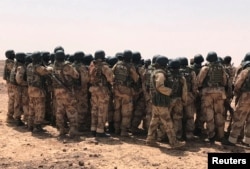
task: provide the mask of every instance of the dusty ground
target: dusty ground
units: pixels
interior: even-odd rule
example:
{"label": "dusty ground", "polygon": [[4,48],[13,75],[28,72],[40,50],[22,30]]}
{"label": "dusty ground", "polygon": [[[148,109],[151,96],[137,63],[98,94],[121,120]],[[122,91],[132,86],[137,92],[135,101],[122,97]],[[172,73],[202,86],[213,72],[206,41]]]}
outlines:
{"label": "dusty ground", "polygon": [[[86,133],[86,136],[81,138],[81,140],[73,140],[67,139],[64,141],[59,141],[57,138],[58,133],[56,129],[50,126],[47,126],[48,133],[40,136],[33,134],[22,127],[9,126],[5,121],[7,108],[7,93],[5,83],[0,76],[0,168],[18,168],[22,169],[41,168],[59,169],[66,168],[81,168],[104,169],[127,169],[131,168],[136,169],[144,168],[165,169],[200,169],[207,168],[207,157],[209,152],[250,152],[250,148],[240,146],[238,147],[228,147],[223,146],[218,142],[212,146],[203,142],[198,142],[188,143],[184,148],[177,150],[170,149],[169,144],[161,143],[160,142],[158,147],[149,147],[145,145],[145,136],[131,138],[113,137],[109,139],[100,139],[96,140]],[[0,62],[0,75],[2,75],[3,62]]]}

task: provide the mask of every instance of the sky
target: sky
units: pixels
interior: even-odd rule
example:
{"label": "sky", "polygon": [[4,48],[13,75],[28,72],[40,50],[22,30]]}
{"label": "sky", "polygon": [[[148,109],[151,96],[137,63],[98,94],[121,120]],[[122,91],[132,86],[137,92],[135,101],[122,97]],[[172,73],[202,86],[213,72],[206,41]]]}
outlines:
{"label": "sky", "polygon": [[169,58],[182,57],[192,58],[196,54],[201,54],[206,58],[208,51],[214,51],[222,58],[228,55],[232,57],[232,62],[237,66],[241,61],[247,52],[250,52],[250,12],[249,8],[250,4],[250,0],[140,0],[0,0],[0,59],[5,59],[5,50],[12,49],[16,52],[52,51],[57,46],[63,46],[67,54],[72,54],[78,51],[82,51],[86,54],[93,54],[98,50],[104,50],[107,56],[113,56],[118,52],[122,52],[128,49],[132,51],[139,51],[144,59],[151,58],[158,53]]}

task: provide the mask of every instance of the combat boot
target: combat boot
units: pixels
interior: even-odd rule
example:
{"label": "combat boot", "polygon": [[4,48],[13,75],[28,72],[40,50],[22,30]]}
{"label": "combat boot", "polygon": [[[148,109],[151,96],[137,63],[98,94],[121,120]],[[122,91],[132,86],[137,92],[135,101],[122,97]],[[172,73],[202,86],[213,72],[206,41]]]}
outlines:
{"label": "combat boot", "polygon": [[69,134],[69,136],[73,138],[73,137],[85,135],[83,134],[85,133],[77,131],[76,128],[77,127],[70,127]]}
{"label": "combat boot", "polygon": [[46,130],[42,128],[41,124],[36,124],[34,128],[33,129],[33,133],[42,133],[46,132]]}
{"label": "combat boot", "polygon": [[172,149],[173,148],[177,148],[181,147],[185,145],[185,142],[176,141],[175,143],[170,145]]}
{"label": "combat boot", "polygon": [[19,126],[25,126],[25,123],[20,119],[16,119],[16,125]]}
{"label": "combat boot", "polygon": [[7,116],[6,121],[8,123],[13,123],[11,124],[16,123],[16,120],[11,116]]}

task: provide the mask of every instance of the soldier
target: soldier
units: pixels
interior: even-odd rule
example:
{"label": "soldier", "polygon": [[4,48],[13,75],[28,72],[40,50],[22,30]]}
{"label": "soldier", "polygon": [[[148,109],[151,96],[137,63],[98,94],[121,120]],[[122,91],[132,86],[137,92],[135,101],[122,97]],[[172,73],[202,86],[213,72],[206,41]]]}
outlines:
{"label": "soldier", "polygon": [[225,91],[225,87],[227,84],[227,75],[223,66],[218,62],[218,58],[216,53],[214,52],[209,52],[206,59],[209,63],[201,69],[199,74],[197,78],[199,87],[201,88],[201,101],[202,113],[205,115],[206,119],[206,124],[208,132],[208,136],[209,142],[213,144],[217,136],[217,139],[222,141],[224,137],[224,130],[225,120],[223,116],[224,108],[224,102],[226,98]]}
{"label": "soldier", "polygon": [[57,50],[55,54],[55,62],[53,66],[53,71],[52,78],[54,91],[56,102],[56,124],[59,130],[59,137],[64,137],[67,133],[66,129],[65,128],[65,115],[68,118],[70,127],[69,134],[70,137],[73,137],[78,136],[84,134],[77,131],[78,124],[77,115],[76,105],[77,101],[72,87],[73,87],[73,79],[77,79],[79,78],[79,74],[78,73],[69,63],[65,62],[65,55],[63,50]]}
{"label": "soldier", "polygon": [[81,131],[87,131],[91,128],[87,128],[90,127],[87,125],[88,121],[87,122],[86,116],[88,112],[88,87],[89,79],[88,70],[87,66],[82,63],[82,62],[84,58],[84,53],[81,51],[77,52],[75,52],[72,66],[76,69],[79,74],[79,78],[75,80],[74,87],[75,96],[77,99],[77,103],[78,121],[78,130]]}
{"label": "soldier", "polygon": [[138,128],[146,114],[145,111],[145,99],[143,94],[142,85],[143,68],[141,62],[141,54],[138,52],[134,52],[132,56],[132,61],[136,69],[136,71],[139,76],[139,78],[137,82],[132,85],[134,90],[133,93],[134,93],[133,98],[133,111],[131,125],[131,129],[130,129],[133,134],[140,134],[142,131]]}
{"label": "soldier", "polygon": [[132,86],[131,86],[133,82],[135,83],[138,81],[139,77],[134,66],[131,63],[132,56],[132,52],[129,50],[125,50],[123,54],[123,60],[119,60],[115,66],[113,67],[114,77],[114,84],[113,88],[114,92],[114,106],[115,104],[114,121],[115,133],[125,137],[129,135],[127,130],[131,127],[131,122],[133,107],[133,91]]}
{"label": "soldier", "polygon": [[241,71],[236,80],[234,86],[234,92],[239,96],[239,100],[237,106],[236,104],[236,109],[234,113],[233,118],[232,128],[229,137],[228,141],[224,142],[224,144],[234,146],[237,142],[238,137],[239,135],[240,137],[242,128],[245,128],[245,130],[243,142],[245,145],[250,146],[250,109],[249,111],[250,103],[250,61],[247,61],[243,66]]}
{"label": "soldier", "polygon": [[90,82],[91,86],[89,89],[91,93],[91,129],[93,136],[100,137],[107,137],[111,136],[109,135],[104,132],[105,124],[107,122],[108,108],[109,101],[110,97],[110,89],[112,88],[113,82],[113,74],[112,70],[105,61],[105,52],[101,50],[95,52],[94,61],[90,64],[89,71]]}
{"label": "soldier", "polygon": [[[19,103],[21,104],[20,106],[22,110],[21,114],[14,114],[15,118],[20,119],[21,119],[21,115],[23,114],[23,120],[26,124],[28,122],[29,106],[28,88],[27,78],[27,74],[26,67],[29,62],[29,58],[25,55],[27,54],[22,53],[23,56],[24,54],[24,64],[20,64],[17,68],[16,73],[16,81],[18,85],[20,97]],[[24,125],[20,122],[22,121],[19,121],[20,125]],[[18,53],[16,54],[19,55]],[[20,56],[16,56],[18,57]],[[23,60],[22,58],[21,60]]]}
{"label": "soldier", "polygon": [[169,62],[167,74],[167,82],[169,86],[172,86],[171,99],[171,103],[169,107],[169,110],[171,114],[171,116],[173,120],[174,127],[176,134],[177,139],[182,140],[183,132],[182,122],[183,116],[183,104],[187,102],[187,86],[186,81],[183,75],[181,74],[180,69],[180,62],[178,59],[174,59]]}
{"label": "soldier", "polygon": [[172,90],[170,86],[166,85],[167,83],[167,74],[165,70],[168,60],[166,57],[160,56],[156,58],[156,63],[155,68],[156,68],[152,74],[151,79],[152,83],[151,81],[152,107],[152,117],[149,128],[147,137],[146,142],[147,145],[151,145],[154,144],[154,140],[156,132],[157,129],[160,122],[161,122],[168,137],[170,145],[172,148],[183,146],[184,144],[178,141],[177,142],[173,121],[169,110],[170,102],[171,104],[171,99],[170,95],[172,94]]}
{"label": "soldier", "polygon": [[181,68],[180,71],[181,73],[185,78],[188,83],[187,84],[187,90],[188,94],[187,95],[187,100],[184,104],[183,111],[183,127],[184,133],[183,137],[187,140],[192,140],[194,137],[193,133],[194,129],[194,115],[196,112],[195,101],[197,93],[197,88],[196,75],[194,71],[189,67],[188,66],[188,59],[185,57],[181,58],[180,59]]}
{"label": "soldier", "polygon": [[12,50],[7,50],[5,53],[6,58],[7,58],[5,62],[4,69],[3,79],[6,81],[8,94],[8,109],[6,121],[8,123],[15,123],[14,116],[13,118],[14,112],[14,91],[15,85],[13,85],[10,81],[10,74],[12,69],[14,65],[15,52]]}
{"label": "soldier", "polygon": [[29,105],[29,106],[28,129],[32,132],[43,132],[47,131],[42,128],[42,127],[45,117],[45,97],[46,99],[45,92],[45,76],[50,74],[52,70],[52,69],[47,68],[42,65],[42,57],[40,52],[35,52],[33,53],[32,54],[32,63],[30,63],[27,67],[27,77],[28,85]]}
{"label": "soldier", "polygon": [[11,71],[10,76],[10,84],[11,82],[13,86],[14,84],[14,99],[15,97],[14,106],[14,118],[16,121],[17,126],[23,126],[24,124],[22,120],[21,120],[23,112],[24,111],[23,108],[27,111],[27,103],[26,105],[22,105],[22,87],[19,85],[18,85],[16,77],[17,72],[17,68],[21,66],[24,66],[25,62],[25,57],[26,57],[25,53],[17,53],[16,56],[16,61]]}

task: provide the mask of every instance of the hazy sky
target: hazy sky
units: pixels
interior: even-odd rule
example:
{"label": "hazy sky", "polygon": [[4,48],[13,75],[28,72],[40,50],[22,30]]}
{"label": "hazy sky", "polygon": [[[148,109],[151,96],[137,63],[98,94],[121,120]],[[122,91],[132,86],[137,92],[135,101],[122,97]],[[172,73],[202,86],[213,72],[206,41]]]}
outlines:
{"label": "hazy sky", "polygon": [[121,52],[127,49],[134,51],[140,51],[144,58],[150,58],[156,54],[161,54],[171,58],[182,56],[191,57],[200,52],[205,58],[209,51],[215,51],[221,57],[228,55],[232,56],[234,64],[239,64],[246,53],[250,51],[250,12],[249,8],[250,4],[250,0],[0,0],[0,20],[1,24],[0,29],[0,59],[5,59],[4,53],[8,49],[14,49],[16,52],[53,51],[54,47],[60,45],[64,47],[66,52],[70,54],[80,50],[93,54],[96,50],[103,49],[109,57],[117,52]]}

